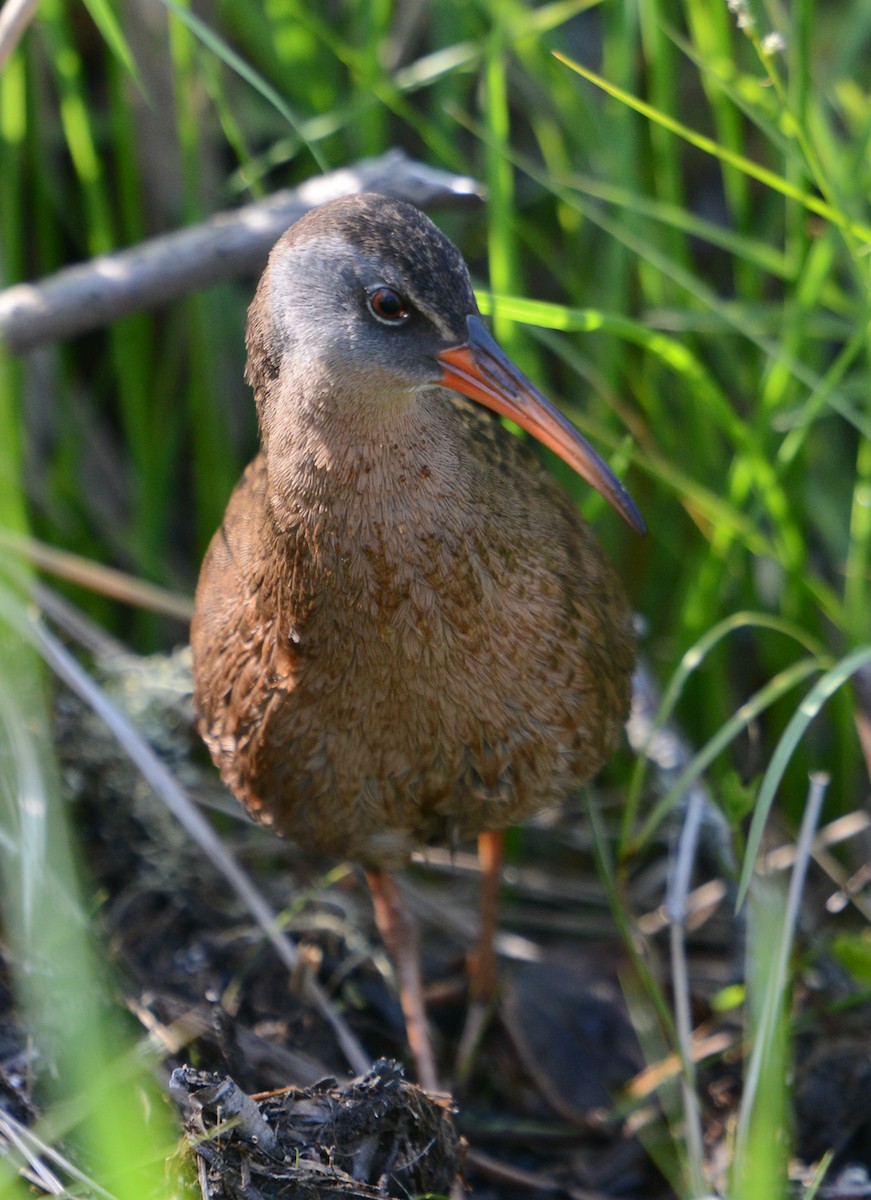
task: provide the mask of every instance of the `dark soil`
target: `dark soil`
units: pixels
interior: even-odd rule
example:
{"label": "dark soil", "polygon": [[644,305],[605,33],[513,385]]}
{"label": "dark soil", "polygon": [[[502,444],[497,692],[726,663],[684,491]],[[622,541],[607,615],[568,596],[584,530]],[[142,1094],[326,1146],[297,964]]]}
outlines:
{"label": "dark soil", "polygon": [[[212,810],[223,840],[275,907],[300,950],[300,967],[291,976],[235,894],[142,781],[98,722],[65,692],[57,696],[57,738],[68,796],[90,883],[102,894],[101,935],[114,960],[119,998],[167,1048],[165,1071],[189,1144],[187,1167],[192,1185],[209,1197],[402,1197],[449,1193],[457,1172],[476,1200],[514,1195],[582,1200],[664,1200],[676,1194],[660,1170],[679,1180],[675,1146],[681,1137],[675,1062],[657,1059],[662,1042],[636,968],[619,935],[594,866],[588,820],[580,802],[536,822],[514,837],[505,885],[500,994],[473,1060],[458,1071],[455,1058],[466,1011],[465,957],[475,937],[477,876],[468,846],[433,855],[404,874],[402,886],[420,924],[430,1012],[442,1076],[453,1084],[449,1095],[429,1097],[412,1083],[390,965],[376,935],[364,880],[354,869],[311,859],[250,824],[220,788],[192,729],[185,662],[129,660],[102,669],[108,686],[123,702],[188,789]],[[837,1155],[830,1175],[871,1169],[871,1042],[867,1007],[855,1002],[849,982],[807,944],[796,1045],[796,1179],[830,1147]],[[725,1162],[740,1093],[741,1037],[738,1015],[713,1013],[711,999],[742,976],[743,934],[725,885],[692,922],[689,938],[695,1023],[711,1051],[700,1067],[703,1121],[710,1160]],[[0,972],[0,1108],[27,1125],[39,1109],[39,1089],[28,1067],[27,1032]],[[667,928],[660,911],[668,855],[659,856],[636,866],[627,883],[627,899],[640,920],[633,950],[667,992]],[[306,980],[315,977],[372,1057],[372,1072],[354,1080],[330,1026],[306,999]],[[601,789],[594,799],[606,823],[619,818],[619,797]],[[697,883],[716,880],[717,868],[703,858]],[[808,888],[807,903],[818,914],[825,887]],[[854,1003],[834,1015],[834,1001]]]}

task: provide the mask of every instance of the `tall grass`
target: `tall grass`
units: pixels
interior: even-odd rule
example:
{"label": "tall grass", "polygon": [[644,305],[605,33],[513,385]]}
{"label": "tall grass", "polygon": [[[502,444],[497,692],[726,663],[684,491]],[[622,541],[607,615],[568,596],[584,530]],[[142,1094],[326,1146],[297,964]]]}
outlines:
{"label": "tall grass", "polygon": [[[764,780],[761,802],[798,821],[809,767],[830,772],[829,810],[843,813],[858,805],[868,780],[855,735],[849,678],[871,642],[871,415],[869,405],[871,17],[865,0],[731,5],[703,0],[551,0],[534,9],[520,0],[440,0],[425,11],[402,3],[316,5],[300,0],[245,4],[216,0],[196,20],[183,3],[128,7],[120,27],[101,3],[81,7],[43,0],[36,22],[0,77],[0,270],[5,284],[45,273],[396,144],[440,166],[485,180],[490,198],[481,218],[445,217],[443,223],[467,253],[502,341],[618,467],[645,515],[651,535],[638,541],[569,472],[553,467],[595,522],[648,627],[641,647],[666,691],[662,716],[676,716],[700,753],[657,807],[647,804],[642,764],[628,787],[613,888],[703,770],[716,795]],[[241,382],[243,321],[250,285],[223,287],[1,368],[2,523],[188,591],[202,551],[255,439],[250,398]],[[75,598],[143,650],[165,643],[167,629],[78,592]],[[35,715],[43,702],[36,668],[4,634],[4,688],[23,671]],[[8,846],[26,835],[11,808],[3,821]],[[23,729],[6,709],[10,762]],[[745,884],[761,834],[761,815],[751,830]]]}

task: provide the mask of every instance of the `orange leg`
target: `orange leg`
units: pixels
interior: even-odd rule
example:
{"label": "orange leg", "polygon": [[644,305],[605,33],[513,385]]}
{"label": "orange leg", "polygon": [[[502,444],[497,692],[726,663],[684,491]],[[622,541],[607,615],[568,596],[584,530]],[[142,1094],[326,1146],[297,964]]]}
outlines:
{"label": "orange leg", "polygon": [[425,1011],[420,963],[418,935],[416,925],[404,902],[392,876],[386,869],[367,870],[367,879],[373,899],[375,917],[379,931],[396,968],[400,1001],[405,1020],[409,1045],[414,1059],[419,1083],[426,1090],[435,1091],[439,1089],[434,1057]]}
{"label": "orange leg", "polygon": [[504,836],[501,831],[486,831],[479,834],[478,845],[479,859],[482,870],[480,905],[481,920],[478,940],[468,957],[469,987],[469,1004],[464,1027],[458,1047],[456,1065],[456,1081],[461,1086],[466,1082],[472,1067],[476,1050],[490,1015],[498,981],[498,969],[494,943],[498,921]]}
{"label": "orange leg", "polygon": [[498,922],[500,904],[501,870],[504,847],[504,832],[490,830],[480,833],[478,840],[478,854],[482,872],[480,900],[480,911],[481,921],[478,942],[469,956],[470,996],[473,1002],[487,1002],[495,992],[498,980],[498,969],[494,943]]}

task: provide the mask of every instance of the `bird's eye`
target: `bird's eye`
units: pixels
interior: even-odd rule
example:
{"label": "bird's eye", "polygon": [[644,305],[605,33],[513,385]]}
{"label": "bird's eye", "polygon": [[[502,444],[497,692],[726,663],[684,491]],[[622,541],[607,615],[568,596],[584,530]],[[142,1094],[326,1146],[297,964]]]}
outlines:
{"label": "bird's eye", "polygon": [[382,323],[397,325],[406,321],[410,314],[408,305],[401,295],[391,288],[386,286],[378,286],[367,293],[367,305],[371,314]]}

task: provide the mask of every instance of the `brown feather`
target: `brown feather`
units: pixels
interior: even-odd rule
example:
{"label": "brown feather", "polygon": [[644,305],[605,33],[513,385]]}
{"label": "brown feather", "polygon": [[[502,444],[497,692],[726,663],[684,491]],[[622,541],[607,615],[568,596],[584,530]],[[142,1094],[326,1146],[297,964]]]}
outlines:
{"label": "brown feather", "polygon": [[596,772],[614,750],[628,706],[634,646],[631,619],[620,588],[589,527],[517,439],[466,403],[442,401],[441,433],[457,450],[457,470],[450,475],[429,464],[420,446],[389,453],[389,465],[360,454],[356,489],[313,512],[304,507],[280,529],[270,506],[264,458],[257,458],[240,481],[203,565],[192,633],[196,667],[196,697],[206,741],[226,783],[257,819],[308,848],[378,866],[404,860],[416,845],[506,826],[562,799]]}
{"label": "brown feather", "polygon": [[[402,862],[416,845],[504,827],[564,798],[598,770],[617,745],[628,706],[634,649],[631,617],[621,588],[587,524],[526,446],[475,405],[438,387],[421,388],[379,408],[353,390],[375,386],[372,372],[350,380],[331,375],[328,366],[278,352],[266,277],[249,320],[249,378],[256,392],[267,447],[245,471],[202,565],[192,630],[196,698],[204,737],[225,781],[255,818],[304,847],[381,868]],[[328,415],[328,432],[312,426],[306,406],[314,394]],[[434,303],[434,284],[420,304]]]}

